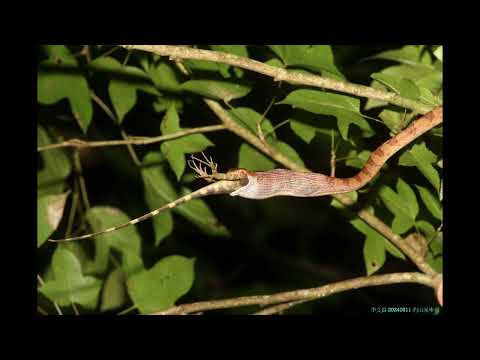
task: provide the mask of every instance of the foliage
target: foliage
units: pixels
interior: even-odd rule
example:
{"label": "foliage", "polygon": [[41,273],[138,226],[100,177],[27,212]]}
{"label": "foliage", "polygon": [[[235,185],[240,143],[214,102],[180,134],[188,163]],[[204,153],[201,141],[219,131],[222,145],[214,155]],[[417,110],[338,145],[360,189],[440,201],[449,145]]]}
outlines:
{"label": "foliage", "polygon": [[[75,149],[64,147],[40,151],[37,181],[37,205],[39,274],[43,280],[38,289],[39,301],[49,307],[54,302],[64,310],[80,305],[80,312],[116,312],[131,308],[142,314],[167,308],[178,303],[182,296],[203,300],[244,294],[256,286],[268,293],[279,289],[301,287],[336,280],[321,272],[305,277],[297,263],[327,263],[333,260],[318,255],[335,246],[344,255],[334,261],[338,273],[373,274],[389,262],[400,266],[407,258],[384,237],[359,219],[342,216],[343,208],[338,202],[282,198],[258,202],[226,197],[194,200],[145,222],[80,243],[55,245],[46,239],[96,231],[120,224],[166,204],[204,184],[194,180],[186,165],[190,155],[204,151],[220,163],[220,168],[241,167],[256,171],[273,169],[278,166],[270,157],[244,140],[225,131],[193,134],[143,146],[99,147]],[[259,128],[268,145],[297,164],[327,174],[332,145],[336,154],[336,174],[340,177],[352,176],[366,162],[371,151],[391,135],[399,132],[419,114],[381,101],[294,84],[266,82],[264,76],[225,64],[195,60],[181,61],[191,75],[185,75],[172,61],[146,52],[121,50],[105,46],[74,46],[48,45],[42,47],[38,70],[38,147],[59,143],[65,139],[116,140],[126,136],[154,137],[174,134],[188,129],[221,123],[205,105],[203,98],[218,100],[239,125],[257,135]],[[202,48],[230,53],[301,73],[321,75],[331,79],[361,83],[433,106],[442,104],[442,47],[414,46],[372,48],[368,54],[361,48],[320,45],[270,46],[214,45]],[[421,234],[428,243],[427,261],[436,270],[442,270],[442,169],[441,132],[437,130],[420,138],[392,158],[373,182],[351,196],[400,235]],[[242,266],[251,262],[276,266],[275,275],[256,273],[256,285],[246,281],[231,287],[227,276],[243,271]],[[276,102],[267,114],[262,114],[274,96]],[[353,261],[342,261],[347,253]],[[359,261],[363,269],[350,265]]]}

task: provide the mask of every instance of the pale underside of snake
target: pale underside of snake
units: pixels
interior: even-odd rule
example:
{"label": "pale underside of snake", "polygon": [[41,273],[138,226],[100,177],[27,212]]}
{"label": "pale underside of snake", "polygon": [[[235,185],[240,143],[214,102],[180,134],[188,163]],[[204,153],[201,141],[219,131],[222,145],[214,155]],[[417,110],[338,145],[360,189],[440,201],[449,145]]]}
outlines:
{"label": "pale underside of snake", "polygon": [[209,195],[226,194],[252,199],[264,199],[278,196],[315,197],[350,192],[362,188],[378,173],[387,160],[404,147],[426,132],[443,122],[443,107],[440,106],[419,118],[398,134],[381,145],[372,153],[362,169],[354,177],[344,178],[333,177],[317,173],[293,171],[285,169],[277,169],[260,172],[255,172],[244,169],[237,169],[222,173],[216,172],[216,166],[211,159],[204,161],[194,158],[199,163],[204,164],[211,168],[211,174],[195,163],[190,163],[191,167],[196,171],[199,176],[213,183],[184,196],[142,216],[121,225],[90,234],[57,240],[49,239],[49,241],[58,242],[77,240],[91,238],[114,231],[150,218],[162,212],[176,207],[191,200]]}

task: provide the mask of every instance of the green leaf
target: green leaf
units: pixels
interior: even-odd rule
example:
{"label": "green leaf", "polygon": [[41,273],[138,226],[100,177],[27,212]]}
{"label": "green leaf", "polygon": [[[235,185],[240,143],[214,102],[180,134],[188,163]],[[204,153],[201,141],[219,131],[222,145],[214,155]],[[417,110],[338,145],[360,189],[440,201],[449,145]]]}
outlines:
{"label": "green leaf", "polygon": [[128,300],[128,296],[126,286],[126,281],[125,276],[121,269],[122,268],[117,268],[109,274],[105,281],[102,293],[101,294],[101,304],[100,311],[104,312],[114,310],[119,308],[125,304]]}
{"label": "green leaf", "polygon": [[[443,78],[443,72],[428,64],[421,63],[420,66],[403,64],[401,65],[391,66],[386,68],[379,73],[398,79],[404,79],[412,81],[419,88],[425,88],[435,93],[441,90]],[[365,106],[365,110],[380,106],[385,106],[387,102],[369,98]],[[386,86],[375,80],[370,84],[373,88],[384,91],[386,90]],[[428,56],[425,56],[422,61],[429,63]],[[422,96],[421,90],[419,96]]]}
{"label": "green leaf", "polygon": [[303,123],[299,121],[293,120],[290,121],[290,126],[293,132],[298,136],[305,142],[309,144],[313,139],[315,136],[316,132],[316,128],[308,124]]}
{"label": "green leaf", "polygon": [[[343,209],[347,207],[341,203],[336,199],[332,197],[332,200],[330,204],[333,207],[339,209]],[[349,197],[353,202],[354,204],[358,199],[358,192],[356,191],[352,191],[344,194]]]}
{"label": "green leaf", "polygon": [[438,273],[443,273],[443,256],[440,256],[434,257],[430,254],[428,254],[426,261],[432,268],[432,269]]}
{"label": "green leaf", "polygon": [[418,67],[420,66],[427,67],[431,66],[431,59],[427,56],[422,56],[422,47],[417,45],[408,45],[398,49],[385,51],[368,58],[371,59],[377,58],[384,59],[393,60],[409,66],[414,66]]}
{"label": "green leaf", "polygon": [[424,175],[435,188],[438,192],[440,185],[440,178],[437,170],[432,166],[437,160],[437,156],[427,148],[424,142],[420,144],[413,145],[411,149],[405,152],[400,156],[399,161],[399,165],[406,166],[416,166],[420,172]]}
{"label": "green leaf", "polygon": [[326,76],[334,78],[338,80],[344,80],[344,77],[336,66],[334,60],[334,58],[331,46],[327,45],[270,45],[269,47],[279,56],[287,67],[300,66],[318,73],[319,72]]}
{"label": "green leaf", "polygon": [[182,256],[173,255],[164,258],[158,262],[150,269],[144,271],[129,278],[127,282],[130,295],[134,303],[142,314],[147,314],[155,311],[159,311],[167,308],[173,306],[178,299],[189,291],[193,283],[194,277],[194,258],[190,259]]}
{"label": "green leaf", "polygon": [[[144,167],[142,170],[142,174],[145,190],[145,200],[150,210],[152,211],[166,204],[165,200],[160,196],[157,193],[156,179],[158,176],[156,169],[152,167]],[[162,240],[172,233],[173,229],[173,217],[171,212],[167,211],[158,214],[152,218],[155,237],[155,245],[158,246]],[[175,193],[170,196],[174,197]]]}
{"label": "green leaf", "polygon": [[[289,104],[317,114],[327,114],[337,109],[359,114],[360,103],[359,99],[353,97],[331,93],[324,92],[319,90],[310,90],[302,89],[293,91],[282,101],[278,103],[283,104]],[[324,112],[326,110],[329,112]]]}
{"label": "green leaf", "polygon": [[405,255],[393,245],[382,235],[369,226],[360,219],[356,219],[349,221],[353,226],[366,237],[364,247],[364,260],[368,276],[379,270],[383,265],[386,259],[385,250],[395,257],[405,260]]}
{"label": "green leaf", "polygon": [[181,149],[185,153],[196,153],[204,151],[208,146],[213,146],[215,145],[202,134],[192,134],[177,139],[168,141],[170,145],[174,144],[176,149]]}
{"label": "green leaf", "polygon": [[70,192],[58,195],[50,195],[42,196],[37,199],[37,247],[41,246],[57,228],[63,215],[63,213],[67,197]]}
{"label": "green leaf", "polygon": [[435,235],[436,237],[436,231],[434,227],[430,223],[423,220],[420,220],[416,222],[416,226],[419,231],[424,235],[427,240],[431,240]]}
{"label": "green leaf", "polygon": [[[193,134],[172,140],[164,141],[160,147],[162,153],[167,159],[178,180],[181,178],[186,167],[185,154],[197,153],[203,151],[208,147],[215,145],[202,134]],[[183,131],[179,124],[180,121],[178,115],[174,106],[171,106],[162,121],[160,126],[162,134],[165,135]]]}
{"label": "green leaf", "polygon": [[43,49],[49,58],[57,60],[62,60],[62,62],[66,61],[70,61],[75,58],[67,47],[63,45],[44,45]]}
{"label": "green leaf", "polygon": [[158,96],[160,94],[154,85],[152,80],[149,75],[141,68],[133,66],[127,66],[123,65],[114,58],[110,57],[100,57],[90,63],[89,68],[94,72],[107,74],[109,79],[120,82],[125,86],[130,86],[149,94]]}
{"label": "green leaf", "polygon": [[[331,149],[326,144],[330,145],[332,140],[333,135],[335,144],[345,144],[350,143],[350,141],[344,142],[338,130],[338,121],[330,116],[328,115],[319,115],[299,109],[297,109],[293,110],[292,114],[287,120],[290,124],[290,126],[295,133],[306,142],[309,143],[317,136],[318,142],[326,145],[325,146],[325,151],[329,151]],[[341,147],[344,145],[338,145]]]}
{"label": "green leaf", "polygon": [[380,239],[372,237],[367,237],[365,241],[363,252],[364,252],[364,259],[367,272],[367,275],[371,275],[382,267],[385,261],[386,255],[383,241]]}
{"label": "green leaf", "polygon": [[264,62],[266,63],[264,64],[280,68],[285,68],[284,63],[280,60],[277,58],[272,58]]}
{"label": "green leaf", "polygon": [[70,54],[69,50],[63,46],[58,45],[45,47],[51,57],[40,64],[37,79],[37,98],[39,103],[50,105],[56,103],[62,99],[67,98],[71,106],[73,115],[85,134],[92,119],[93,111],[89,91],[89,87],[82,70],[80,68],[77,61],[74,56]]}
{"label": "green leaf", "polygon": [[248,54],[247,47],[244,45],[211,45],[210,47],[215,51],[219,51],[228,53],[243,57],[248,58]]}
{"label": "green leaf", "polygon": [[396,247],[389,241],[385,239],[385,248],[387,251],[387,252],[396,257],[401,259],[406,260],[406,258],[404,254]]}
{"label": "green leaf", "polygon": [[[278,140],[274,132],[274,128],[271,123],[267,118],[262,118],[262,116],[253,110],[248,108],[236,108],[229,111],[229,114],[242,126],[254,133],[258,133],[257,125],[261,119],[261,128],[266,140],[269,144],[271,146],[293,161],[302,166],[305,166],[302,159],[298,155],[296,151],[292,147],[285,143]],[[253,155],[259,159],[258,155],[247,151],[247,155]],[[265,165],[268,165],[268,161],[264,161]],[[260,158],[266,159],[262,155]],[[253,168],[246,167],[251,170]]]}
{"label": "green leaf", "polygon": [[353,167],[358,169],[362,169],[369,158],[371,154],[371,151],[365,150],[359,152],[356,150],[352,150],[348,153],[347,158],[348,158],[345,163],[348,166]]}
{"label": "green leaf", "polygon": [[438,232],[434,229],[432,225],[424,221],[417,222],[417,227],[426,235],[428,243],[428,250],[426,261],[436,272],[443,273],[443,232],[440,231]]}
{"label": "green leaf", "polygon": [[[152,196],[157,199],[154,205],[151,209],[152,210],[171,202],[190,191],[185,188],[183,194],[177,194],[166,173],[165,167],[161,163],[162,159],[160,158],[158,153],[150,152],[145,157],[143,162],[142,175],[145,184],[148,185],[153,194]],[[225,226],[220,223],[214,214],[205,203],[202,199],[197,199],[181,205],[173,209],[173,211],[183,216],[201,229],[205,233],[214,236],[229,236],[229,233]],[[166,234],[169,231],[165,230]]]}
{"label": "green leaf", "polygon": [[408,208],[409,208],[409,212],[414,219],[417,216],[419,211],[419,207],[415,193],[413,190],[403,179],[399,178],[397,181],[397,190],[399,195],[405,203]]}
{"label": "green leaf", "polygon": [[183,174],[186,167],[186,162],[184,154],[181,148],[179,150],[174,144],[170,144],[169,142],[163,142],[160,147],[162,153],[167,159],[178,180],[182,177]]}
{"label": "green leaf", "polygon": [[187,59],[182,62],[186,65],[186,66],[192,70],[195,70],[205,72],[209,72],[222,73],[223,69],[225,68],[224,64],[217,63],[212,61]]}
{"label": "green leaf", "polygon": [[439,106],[442,104],[442,100],[437,96],[433,95],[432,91],[429,89],[425,87],[421,86],[419,86],[420,93],[419,100],[420,100],[425,103],[430,104],[434,106]]}
{"label": "green leaf", "polygon": [[303,167],[306,167],[303,161],[296,151],[296,150],[286,143],[275,139],[271,139],[267,142],[269,142],[272,147],[273,147],[282,154],[297,164]]}
{"label": "green leaf", "polygon": [[224,81],[208,80],[190,80],[183,83],[182,86],[183,89],[204,96],[218,100],[221,100],[227,103],[233,99],[244,97],[246,95],[251,91],[251,87],[243,84],[228,82]]}
{"label": "green leaf", "polygon": [[179,77],[176,72],[168,62],[160,61],[158,64],[150,66],[147,71],[148,74],[154,83],[157,89],[171,93],[179,93],[183,92]]}
{"label": "green leaf", "polygon": [[[108,263],[109,249],[113,248],[124,255],[128,253],[134,254],[137,258],[137,262],[128,264],[122,262],[122,268],[127,275],[139,269],[143,269],[143,263],[141,259],[141,239],[134,224],[121,229],[102,235],[96,236],[94,241],[95,247],[95,258],[93,263],[88,267],[88,272],[100,273],[106,270]],[[116,227],[132,220],[127,215],[117,208],[106,206],[98,206],[89,209],[86,214],[86,218],[93,232],[101,231],[112,227]]]}
{"label": "green leaf", "polygon": [[380,73],[375,73],[370,75],[375,80],[379,81],[387,86],[396,93],[404,97],[416,100],[420,97],[420,91],[413,81],[407,79],[397,78],[386,74]]}
{"label": "green leaf", "polygon": [[279,104],[289,104],[313,113],[335,116],[337,119],[339,129],[343,138],[347,140],[348,127],[352,123],[360,127],[364,132],[364,136],[372,136],[374,133],[367,121],[363,119],[359,111],[360,103],[358,99],[348,96],[341,95],[314,90],[295,90],[288,95],[284,100],[279,102]]}
{"label": "green leaf", "polygon": [[387,241],[382,235],[376,232],[364,223],[359,219],[354,219],[349,222],[360,232],[365,235],[365,241],[363,251],[364,259],[367,275],[371,275],[377,271],[382,267],[384,263],[386,258],[385,251],[385,241]]}
{"label": "green leaf", "polygon": [[183,110],[183,102],[181,98],[178,98],[164,95],[162,96],[157,98],[153,103],[153,107],[156,112],[162,112],[166,111],[173,105],[178,113],[181,113]]}
{"label": "green leaf", "polygon": [[263,171],[270,170],[275,168],[275,163],[267,157],[247,143],[242,143],[239,150],[239,155],[238,168],[245,168],[251,171]]}
{"label": "green leaf", "polygon": [[[40,152],[43,167],[37,172],[37,186],[38,196],[41,196],[51,194],[57,194],[63,191],[65,186],[64,181],[69,175],[71,171],[71,165],[65,153],[65,149],[51,149],[49,150]],[[38,146],[44,146],[52,143],[46,131],[42,126],[38,125],[37,128],[37,142]]]}
{"label": "green leaf", "polygon": [[395,216],[393,221],[392,228],[394,232],[401,234],[409,230],[415,223],[415,219],[418,214],[418,204],[413,190],[400,178],[397,182],[397,188],[398,194],[387,186],[382,186],[379,191],[379,194],[381,199],[389,211]]}
{"label": "green leaf", "polygon": [[[416,80],[415,83],[418,87],[423,87],[431,91],[435,91],[435,93],[438,93],[442,86],[443,80],[443,73],[440,71],[431,71],[429,72],[428,72],[423,76]],[[441,104],[441,98],[437,97],[434,98],[436,102]]]}
{"label": "green leaf", "polygon": [[[95,241],[100,242],[105,241],[112,247],[121,252],[132,252],[140,255],[141,247],[141,239],[135,226],[134,225],[102,235],[98,235]],[[108,206],[95,206],[97,207],[90,208],[86,215],[87,220],[92,228],[95,232],[109,228],[118,226],[128,222],[131,220],[126,214],[117,208]]]}
{"label": "green leaf", "polygon": [[151,78],[141,68],[130,66],[124,66],[115,59],[110,57],[102,57],[96,59],[90,63],[90,68],[95,72],[107,73],[111,80],[108,87],[110,98],[120,124],[121,124],[125,116],[133,107],[137,100],[136,90],[140,90],[153,95],[160,95],[153,85]]}
{"label": "green leaf", "polygon": [[229,114],[238,124],[256,134],[257,134],[257,124],[261,119],[261,128],[263,133],[270,136],[277,137],[276,136],[273,130],[273,127],[269,119],[265,117],[262,120],[262,116],[262,115],[249,108],[239,107],[227,111]]}
{"label": "green leaf", "polygon": [[430,190],[424,187],[417,185],[416,186],[425,205],[432,215],[439,220],[443,221],[443,210],[439,200],[430,192]]}
{"label": "green leaf", "polygon": [[120,124],[125,116],[134,106],[137,100],[136,91],[134,87],[127,85],[123,82],[112,80],[109,84],[108,89],[111,100]]}
{"label": "green leaf", "polygon": [[95,307],[101,286],[101,282],[95,278],[90,276],[83,276],[80,264],[74,254],[60,246],[58,246],[53,255],[52,260],[52,268],[55,279],[47,282],[38,290],[51,300],[56,302],[61,306],[66,306],[72,303],[77,303],[89,308]]}
{"label": "green leaf", "polygon": [[439,46],[433,53],[435,57],[439,60],[443,62],[443,46]]}
{"label": "green leaf", "polygon": [[172,134],[170,133],[175,133],[181,130],[180,125],[180,120],[176,111],[174,107],[172,105],[167,112],[164,118],[161,123],[160,128],[163,135]]}

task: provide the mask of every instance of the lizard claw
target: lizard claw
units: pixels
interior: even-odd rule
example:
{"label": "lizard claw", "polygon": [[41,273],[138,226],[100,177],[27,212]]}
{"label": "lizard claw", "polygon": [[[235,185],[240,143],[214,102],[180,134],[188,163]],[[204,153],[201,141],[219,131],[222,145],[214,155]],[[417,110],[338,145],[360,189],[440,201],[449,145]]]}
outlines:
{"label": "lizard claw", "polygon": [[[214,175],[218,173],[217,169],[218,165],[214,163],[212,157],[208,158],[202,151],[202,154],[205,160],[200,159],[192,155],[191,154],[191,159],[187,161],[190,168],[195,171],[197,178],[202,178],[208,181],[214,181]],[[211,174],[208,173],[208,167],[211,171]],[[202,164],[206,166],[202,168]]]}

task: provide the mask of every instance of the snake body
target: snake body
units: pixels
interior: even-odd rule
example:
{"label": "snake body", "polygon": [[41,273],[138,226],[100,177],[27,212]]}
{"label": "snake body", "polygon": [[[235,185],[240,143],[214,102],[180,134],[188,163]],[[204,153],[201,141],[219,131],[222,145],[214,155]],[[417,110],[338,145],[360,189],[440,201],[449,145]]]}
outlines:
{"label": "snake body", "polygon": [[231,196],[239,196],[251,199],[263,199],[278,196],[313,197],[349,192],[362,188],[377,174],[388,159],[401,149],[423,134],[443,122],[443,107],[440,106],[419,118],[404,130],[381,145],[372,153],[362,169],[354,177],[344,178],[333,177],[318,173],[293,171],[285,169],[278,169],[262,172],[253,172],[243,169],[249,181],[246,185],[230,193]]}
{"label": "snake body", "polygon": [[318,173],[293,171],[285,169],[277,169],[261,172],[254,172],[244,169],[235,169],[224,174],[216,173],[212,178],[218,181],[206,186],[126,223],[97,232],[63,239],[49,239],[49,241],[56,242],[70,241],[91,238],[118,230],[130,225],[136,224],[152,217],[164,211],[169,210],[194,199],[206,196],[228,193],[232,196],[238,196],[251,199],[263,199],[278,196],[313,197],[348,192],[359,189],[365,185],[374,177],[389,158],[402,148],[435,126],[443,121],[442,107],[438,107],[420,118],[397,135],[384,143],[375,150],[359,173],[349,178],[340,178],[332,177]]}

